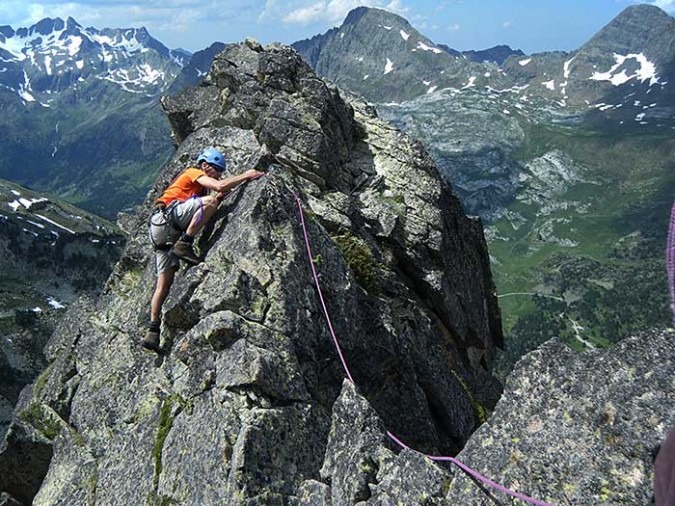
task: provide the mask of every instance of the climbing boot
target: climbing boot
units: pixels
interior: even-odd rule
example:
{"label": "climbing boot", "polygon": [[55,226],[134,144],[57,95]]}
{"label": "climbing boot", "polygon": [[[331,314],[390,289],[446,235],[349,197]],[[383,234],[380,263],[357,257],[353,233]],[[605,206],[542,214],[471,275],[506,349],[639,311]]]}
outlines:
{"label": "climbing boot", "polygon": [[187,263],[192,265],[196,265],[200,263],[201,259],[196,255],[191,244],[182,240],[178,240],[174,245],[171,250],[174,255]]}
{"label": "climbing boot", "polygon": [[148,327],[146,333],[141,342],[142,347],[148,350],[154,351],[159,353],[161,351],[160,344],[160,327],[159,323],[151,322]]}

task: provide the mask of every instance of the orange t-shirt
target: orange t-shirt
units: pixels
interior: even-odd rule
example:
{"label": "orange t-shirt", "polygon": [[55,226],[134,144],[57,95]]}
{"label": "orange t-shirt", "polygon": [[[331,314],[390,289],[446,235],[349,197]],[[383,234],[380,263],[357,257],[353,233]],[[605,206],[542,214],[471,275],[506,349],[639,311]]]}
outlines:
{"label": "orange t-shirt", "polygon": [[168,206],[172,201],[177,200],[182,202],[194,196],[201,196],[206,193],[204,188],[196,180],[203,176],[207,176],[203,170],[195,168],[188,168],[175,179],[165,191],[157,200],[158,203],[163,203]]}

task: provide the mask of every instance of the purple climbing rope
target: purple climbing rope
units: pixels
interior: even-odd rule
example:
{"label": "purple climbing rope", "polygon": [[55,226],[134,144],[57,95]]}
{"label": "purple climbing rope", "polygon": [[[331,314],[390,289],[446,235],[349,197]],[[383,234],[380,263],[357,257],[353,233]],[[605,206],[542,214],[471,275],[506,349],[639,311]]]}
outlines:
{"label": "purple climbing rope", "polygon": [[666,253],[666,261],[668,277],[671,305],[671,309],[673,317],[673,323],[675,326],[675,200],[674,202],[671,211],[669,228]]}
{"label": "purple climbing rope", "polygon": [[320,288],[318,276],[314,264],[313,257],[310,245],[300,198],[294,194],[300,215],[302,228],[307,252],[311,269],[318,294],[326,320],[344,370],[349,380],[353,384],[355,384],[345,359],[333,328],[331,320],[329,316],[323,295]]}
{"label": "purple climbing rope", "polygon": [[[537,506],[551,506],[550,504],[527,496],[518,492],[509,489],[493,481],[477,472],[453,457],[445,456],[433,456],[420,452],[409,447],[395,436],[392,432],[386,431],[389,438],[402,448],[414,451],[434,461],[444,461],[453,463],[469,475],[486,484],[508,495]],[[312,253],[302,207],[302,203],[298,195],[294,194],[299,213],[308,257],[315,285],[328,327],[345,373],[350,382],[355,385],[353,378],[349,369],[333,327],[321,289],[318,276],[314,265]],[[673,228],[671,221],[671,232]]]}

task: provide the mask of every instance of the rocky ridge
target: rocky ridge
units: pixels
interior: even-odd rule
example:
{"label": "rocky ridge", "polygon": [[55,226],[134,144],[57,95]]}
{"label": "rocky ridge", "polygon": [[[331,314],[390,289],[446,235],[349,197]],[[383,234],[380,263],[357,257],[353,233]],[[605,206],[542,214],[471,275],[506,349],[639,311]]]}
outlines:
{"label": "rocky ridge", "polygon": [[478,62],[493,62],[501,66],[508,57],[521,57],[526,55],[519,49],[513,49],[506,45],[499,45],[483,50],[474,50],[464,51],[461,53],[473,61]]}
{"label": "rocky ridge", "polygon": [[[555,339],[521,359],[505,386],[505,391],[490,419],[474,433],[457,459],[474,471],[500,485],[536,500],[558,505],[589,504],[650,504],[652,500],[653,458],[655,450],[675,423],[675,388],[671,372],[675,362],[672,329],[648,332],[628,338],[614,348],[577,353]],[[328,446],[330,450],[321,477],[331,476],[331,486],[315,482],[305,483],[300,505],[349,504],[471,505],[526,504],[484,483],[479,483],[453,465],[435,463],[418,452],[393,446],[380,417],[352,385],[346,382],[335,406]]]}
{"label": "rocky ridge", "polygon": [[[145,229],[149,205],[129,219],[130,240],[100,299],[71,307],[45,350],[51,363],[41,377],[23,393],[0,456],[0,488],[20,501],[52,505],[66,499],[70,504],[101,503],[263,504],[301,502],[326,493],[340,478],[331,444],[332,425],[338,422],[343,374],[313,288],[294,193],[304,201],[313,253],[334,327],[361,392],[389,428],[415,447],[429,451],[457,452],[500,396],[500,384],[488,373],[496,348],[503,346],[500,319],[480,221],[465,217],[459,203],[420,144],[382,122],[364,102],[348,99],[316,76],[291,48],[272,46],[264,48],[251,41],[229,47],[216,58],[204,85],[162,100],[180,145],[148,196],[148,203],[206,144],[225,148],[233,173],[257,165],[266,168],[267,176],[235,191],[198,243],[206,262],[180,272],[164,308],[161,357],[141,354],[137,342],[154,284],[154,265]],[[380,461],[372,459],[354,463],[364,478],[341,498],[365,499]]]}

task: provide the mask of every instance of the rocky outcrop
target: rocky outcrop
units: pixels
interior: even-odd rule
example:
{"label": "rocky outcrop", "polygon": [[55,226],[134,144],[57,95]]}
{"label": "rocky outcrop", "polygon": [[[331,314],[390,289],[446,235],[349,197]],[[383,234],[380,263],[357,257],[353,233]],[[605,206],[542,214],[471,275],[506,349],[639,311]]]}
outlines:
{"label": "rocky outcrop", "polygon": [[[498,400],[500,385],[487,371],[503,336],[481,223],[464,215],[459,203],[420,144],[379,120],[364,103],[349,99],[317,77],[291,48],[248,43],[229,46],[216,59],[204,85],[163,101],[180,145],[149,195],[147,204],[206,144],[224,148],[233,173],[258,165],[267,175],[233,192],[197,243],[206,261],[179,272],[163,311],[162,356],[143,354],[137,345],[155,281],[154,262],[145,227],[149,204],[128,220],[131,238],[100,299],[71,308],[47,347],[50,366],[22,396],[0,458],[0,469],[13,469],[12,474],[0,472],[0,490],[16,491],[16,477],[39,484],[34,470],[50,466],[40,488],[23,492],[37,504],[141,504],[285,504],[332,497],[333,502],[367,499],[373,477],[390,462],[421,462],[415,453],[396,456],[386,447],[367,458],[352,454],[346,468],[341,455],[351,454],[339,439],[348,436],[342,418],[349,418],[353,403],[372,406],[360,425],[370,427],[377,411],[380,422],[417,449],[456,453]],[[363,399],[340,396],[344,375],[314,288],[295,195],[302,201],[313,257],[333,325]],[[400,482],[409,471],[402,468],[381,481],[379,494],[417,493]],[[41,466],[23,466],[16,450],[29,442],[42,450]],[[436,468],[410,471],[426,478],[439,495],[447,484]],[[380,446],[380,439],[364,438],[356,443],[361,456]],[[355,469],[361,477],[354,483],[347,476]]]}
{"label": "rocky outcrop", "polygon": [[[675,423],[675,386],[672,381],[675,352],[672,346],[673,331],[652,331],[625,340],[613,348],[579,353],[556,341],[551,341],[523,358],[507,382],[504,395],[490,420],[476,431],[457,458],[484,477],[532,499],[558,505],[589,504],[649,504],[652,497],[654,451]],[[420,453],[398,447],[388,436],[383,423],[369,404],[351,384],[346,383],[334,407],[327,454],[321,473],[322,482],[306,481],[301,488],[300,504],[380,504],[461,505],[526,504],[484,483],[479,483],[453,465],[435,463]]]}
{"label": "rocky outcrop", "polygon": [[[675,385],[671,379],[675,358],[672,331],[652,331],[624,340],[613,348],[577,353],[558,342],[551,341],[523,358],[505,385],[505,392],[491,419],[476,432],[458,458],[498,482],[543,500],[557,504],[648,504],[652,496],[653,452],[675,423]],[[466,504],[492,504],[468,478],[458,475],[447,498]]]}
{"label": "rocky outcrop", "polygon": [[[672,381],[675,353],[672,344],[672,331],[653,331],[629,338],[612,348],[579,353],[556,341],[551,341],[523,358],[507,381],[504,394],[490,420],[476,431],[457,458],[482,475],[516,492],[537,500],[559,505],[588,504],[649,504],[652,498],[654,452],[675,422],[675,386]],[[308,482],[303,485],[302,504],[397,504],[470,505],[524,504],[446,464],[436,464],[417,452],[396,448],[375,412],[350,384],[345,384],[340,398],[335,404],[326,460],[321,472],[331,486]]]}

